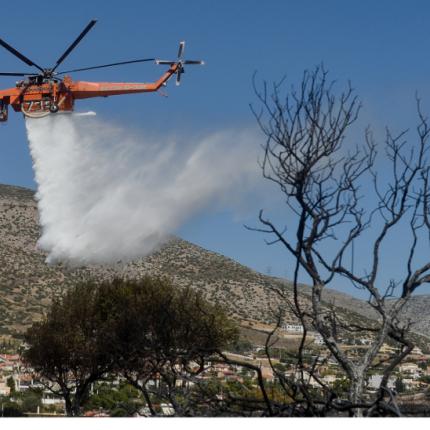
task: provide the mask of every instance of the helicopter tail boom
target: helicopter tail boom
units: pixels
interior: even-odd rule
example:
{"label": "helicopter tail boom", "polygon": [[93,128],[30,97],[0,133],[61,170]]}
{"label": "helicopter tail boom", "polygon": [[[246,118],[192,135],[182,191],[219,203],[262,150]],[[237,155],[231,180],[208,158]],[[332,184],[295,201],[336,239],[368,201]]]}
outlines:
{"label": "helicopter tail boom", "polygon": [[70,86],[70,90],[73,95],[74,99],[82,99],[96,97],[107,97],[117,95],[140,93],[149,92],[154,92],[160,89],[176,72],[179,66],[175,64],[170,67],[168,71],[161,76],[157,81],[150,83],[125,83],[103,82],[87,82],[81,81],[73,82]]}

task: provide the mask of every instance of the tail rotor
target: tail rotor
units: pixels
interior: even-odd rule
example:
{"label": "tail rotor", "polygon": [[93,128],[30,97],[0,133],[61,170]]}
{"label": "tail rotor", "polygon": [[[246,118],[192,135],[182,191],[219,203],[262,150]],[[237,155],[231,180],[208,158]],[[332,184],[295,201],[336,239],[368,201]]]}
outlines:
{"label": "tail rotor", "polygon": [[178,56],[177,60],[156,60],[156,64],[164,65],[168,65],[172,66],[176,64],[177,65],[176,76],[176,86],[180,85],[181,81],[181,75],[185,72],[184,67],[186,65],[205,65],[204,61],[200,60],[185,60],[183,57],[185,46],[185,41],[181,41],[179,45]]}

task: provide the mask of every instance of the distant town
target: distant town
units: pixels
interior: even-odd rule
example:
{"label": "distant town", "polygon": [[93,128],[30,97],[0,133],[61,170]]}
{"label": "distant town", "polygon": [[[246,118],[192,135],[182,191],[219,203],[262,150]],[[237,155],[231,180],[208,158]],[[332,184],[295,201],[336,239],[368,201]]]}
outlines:
{"label": "distant town", "polygon": [[[0,405],[2,417],[9,408],[15,406],[24,416],[65,416],[65,403],[63,398],[54,392],[58,387],[51,386],[32,369],[24,363],[19,352],[25,345],[4,337],[0,342]],[[207,362],[205,371],[199,374],[194,381],[187,379],[176,381],[177,385],[190,390],[197,381],[213,380],[222,385],[230,385],[235,384],[239,387],[257,387],[256,376],[246,365],[251,364],[259,368],[265,383],[275,389],[279,382],[277,376],[281,374],[292,379],[300,377],[291,351],[282,347],[272,347],[269,360],[264,346],[253,345],[248,341],[242,341],[235,350],[223,352],[232,363]],[[387,386],[396,396],[398,403],[426,404],[430,395],[430,353],[416,346],[405,362],[401,363],[390,377]],[[309,386],[319,389],[322,382],[334,390],[342,390],[347,381],[336,360],[326,355],[321,336],[315,332],[310,332],[304,353],[309,363],[319,359],[320,364],[314,373],[308,375]],[[126,380],[116,376],[103,382],[93,383],[89,396],[96,398],[100,396],[99,392],[118,394],[127,385]],[[294,344],[303,334],[303,325],[285,322],[276,332],[280,345],[286,342]],[[128,400],[136,406],[132,416],[150,416],[149,411],[139,392],[128,389]],[[370,338],[357,338],[353,340],[345,340],[342,347],[351,354],[358,353],[368,346]],[[380,386],[383,376],[376,361],[375,366],[368,379],[366,388],[369,394],[375,393]],[[122,416],[118,410],[103,407],[91,408],[91,401],[85,411],[84,416]],[[273,326],[255,321],[242,321],[242,328],[246,330],[251,327],[262,334],[273,330]],[[382,363],[396,351],[393,347],[385,343],[380,350],[377,361]],[[155,406],[160,415],[165,416],[174,415],[174,409],[170,403],[161,403]],[[148,386],[158,387],[159,382],[156,377],[147,382]]]}

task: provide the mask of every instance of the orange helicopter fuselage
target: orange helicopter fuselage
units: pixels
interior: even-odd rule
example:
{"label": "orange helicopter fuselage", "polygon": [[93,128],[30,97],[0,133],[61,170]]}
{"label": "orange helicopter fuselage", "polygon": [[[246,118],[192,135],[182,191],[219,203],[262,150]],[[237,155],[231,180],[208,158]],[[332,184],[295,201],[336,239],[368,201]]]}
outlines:
{"label": "orange helicopter fuselage", "polygon": [[55,111],[73,111],[75,100],[97,97],[107,97],[117,95],[151,92],[159,90],[177,71],[179,65],[175,63],[156,81],[151,83],[131,83],[97,82],[73,81],[69,76],[65,76],[62,80],[47,80],[41,84],[30,83],[23,81],[17,83],[16,87],[4,90],[0,90],[0,121],[7,121],[7,108],[9,105],[17,112],[21,112],[25,115],[31,117],[41,117],[52,112],[52,106],[55,106]]}

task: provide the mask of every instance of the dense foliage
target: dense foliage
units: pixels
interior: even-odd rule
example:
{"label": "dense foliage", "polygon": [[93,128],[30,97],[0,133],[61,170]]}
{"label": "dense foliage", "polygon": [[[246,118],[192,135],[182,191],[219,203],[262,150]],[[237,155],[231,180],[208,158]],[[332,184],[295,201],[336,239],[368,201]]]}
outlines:
{"label": "dense foliage", "polygon": [[61,300],[55,300],[43,321],[34,324],[26,333],[28,348],[23,354],[25,361],[39,374],[46,385],[64,398],[68,416],[81,415],[82,407],[88,400],[90,390],[94,383],[109,375],[115,374],[127,380],[143,394],[151,414],[155,413],[147,387],[147,382],[158,378],[163,381],[164,393],[172,404],[178,379],[185,380],[188,375],[194,375],[204,370],[205,361],[215,353],[221,351],[228,343],[236,340],[237,332],[234,326],[219,307],[207,303],[194,290],[177,288],[168,280],[147,278],[139,280],[116,279],[100,283],[90,282],[81,283],[67,292]]}

